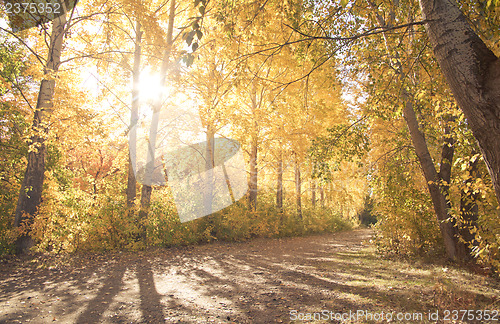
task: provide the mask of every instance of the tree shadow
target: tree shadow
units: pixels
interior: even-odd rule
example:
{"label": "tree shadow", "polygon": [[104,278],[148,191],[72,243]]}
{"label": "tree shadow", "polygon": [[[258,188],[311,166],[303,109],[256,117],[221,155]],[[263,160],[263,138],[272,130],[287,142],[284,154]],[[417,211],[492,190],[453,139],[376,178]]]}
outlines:
{"label": "tree shadow", "polygon": [[165,322],[165,316],[163,311],[164,307],[161,302],[162,297],[158,292],[156,288],[150,260],[145,259],[143,262],[139,262],[136,267],[136,273],[139,285],[140,301],[140,308],[142,312],[142,320],[147,323],[160,323]]}
{"label": "tree shadow", "polygon": [[128,267],[115,259],[112,265],[105,269],[106,276],[102,280],[102,286],[97,291],[95,296],[88,304],[83,312],[77,317],[76,323],[96,323],[101,322],[104,314],[120,291],[122,287],[124,274],[127,268]]}

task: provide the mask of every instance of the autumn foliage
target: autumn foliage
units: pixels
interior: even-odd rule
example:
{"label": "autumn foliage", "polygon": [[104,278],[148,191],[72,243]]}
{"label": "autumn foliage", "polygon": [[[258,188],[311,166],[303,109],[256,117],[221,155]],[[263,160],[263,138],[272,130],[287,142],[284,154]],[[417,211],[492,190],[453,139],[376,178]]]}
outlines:
{"label": "autumn foliage", "polygon": [[[374,242],[382,253],[394,255],[449,256],[445,227],[457,233],[454,238],[459,259],[493,269],[500,268],[500,215],[492,181],[480,149],[435,60],[416,1],[373,1],[328,3],[320,1],[116,1],[99,1],[80,1],[67,24],[61,48],[61,63],[57,70],[48,68],[54,45],[47,42],[52,31],[45,25],[15,33],[0,27],[0,254],[14,253],[16,240],[26,234],[35,240],[35,251],[65,252],[138,249],[210,242],[217,240],[239,241],[259,237],[281,237],[344,230],[363,224],[375,228]],[[162,116],[190,110],[197,115],[196,123],[203,131],[194,137],[194,126],[177,122],[159,124],[158,136],[173,136],[179,145],[204,140],[208,143],[219,137],[233,139],[242,145],[249,194],[215,214],[181,224],[167,178],[167,186],[142,186],[140,177],[132,172],[129,150],[131,132],[149,143],[155,112]],[[487,46],[498,56],[499,46],[499,9],[495,0],[480,6],[468,0],[461,7]],[[33,215],[22,213],[20,227],[13,226],[18,198],[30,194],[31,188],[21,189],[26,170],[31,166],[28,157],[44,150],[42,201]],[[56,82],[50,100],[52,107],[37,109],[47,114],[41,124],[35,123],[40,82]],[[154,157],[161,162],[163,151]],[[439,210],[438,200],[447,208]],[[433,173],[436,181],[427,181]]]}

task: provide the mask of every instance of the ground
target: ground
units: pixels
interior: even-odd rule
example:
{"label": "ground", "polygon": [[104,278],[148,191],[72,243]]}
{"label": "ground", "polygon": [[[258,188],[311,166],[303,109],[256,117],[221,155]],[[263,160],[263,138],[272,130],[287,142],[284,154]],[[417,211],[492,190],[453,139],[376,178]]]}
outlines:
{"label": "ground", "polygon": [[[442,321],[447,317],[454,322],[483,322],[487,314],[478,310],[490,310],[489,316],[494,319],[499,307],[500,284],[494,279],[449,266],[442,262],[430,264],[382,258],[370,243],[371,229],[358,229],[353,231],[314,236],[278,239],[261,239],[240,243],[216,243],[198,246],[150,250],[139,252],[109,252],[101,254],[81,254],[66,256],[43,256],[3,259],[0,271],[0,323],[252,323],[327,322],[372,323],[387,322],[392,316],[392,322],[417,322],[424,323]],[[499,313],[493,322],[500,322]],[[466,321],[468,315],[474,321]]]}

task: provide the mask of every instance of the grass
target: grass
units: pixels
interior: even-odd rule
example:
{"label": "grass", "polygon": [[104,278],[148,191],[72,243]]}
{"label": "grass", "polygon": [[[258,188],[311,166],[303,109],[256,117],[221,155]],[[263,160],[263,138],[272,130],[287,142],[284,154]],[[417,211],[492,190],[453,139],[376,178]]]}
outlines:
{"label": "grass", "polygon": [[[405,322],[411,322],[416,319],[420,323],[435,323],[434,318],[429,320],[429,314],[437,311],[441,322],[448,313],[450,320],[458,313],[455,323],[485,322],[476,315],[475,321],[468,321],[460,310],[496,310],[500,312],[500,284],[498,280],[490,277],[471,273],[464,269],[452,266],[439,260],[431,263],[420,260],[408,260],[383,257],[377,254],[374,247],[370,246],[357,251],[341,251],[315,265],[319,270],[334,273],[339,280],[345,282],[345,288],[337,293],[337,298],[344,299],[369,311],[373,314],[377,312],[393,312],[394,320],[397,313],[410,314],[422,314],[422,318],[415,318]],[[362,317],[360,321],[353,321],[357,323],[380,323],[374,318]],[[313,323],[324,323],[320,320],[313,321]]]}

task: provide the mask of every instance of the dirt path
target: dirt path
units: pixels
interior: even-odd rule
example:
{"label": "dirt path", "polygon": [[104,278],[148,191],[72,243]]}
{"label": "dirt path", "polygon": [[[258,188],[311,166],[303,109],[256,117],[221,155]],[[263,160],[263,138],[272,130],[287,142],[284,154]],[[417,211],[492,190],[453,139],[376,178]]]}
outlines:
{"label": "dirt path", "polygon": [[[260,239],[243,243],[221,243],[183,248],[161,249],[144,252],[131,252],[81,255],[48,260],[57,266],[46,267],[47,261],[42,262],[31,259],[2,261],[0,273],[0,323],[259,323],[290,322],[296,318],[317,323],[333,318],[333,322],[341,322],[340,316],[349,317],[345,322],[381,322],[381,315],[386,320],[391,312],[394,323],[399,312],[422,323],[428,321],[429,313],[438,311],[441,319],[449,307],[464,307],[468,309],[500,308],[497,297],[500,293],[498,283],[481,276],[474,276],[463,271],[434,265],[411,265],[404,262],[378,258],[368,243],[372,231],[365,229],[311,237],[276,239]],[[365,315],[355,316],[356,311],[365,311]]]}

